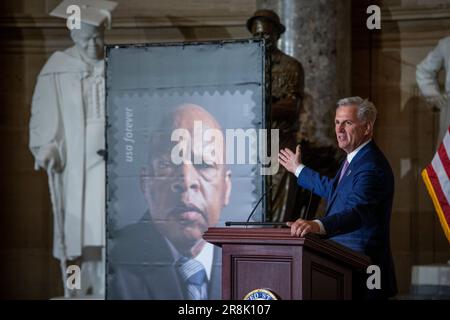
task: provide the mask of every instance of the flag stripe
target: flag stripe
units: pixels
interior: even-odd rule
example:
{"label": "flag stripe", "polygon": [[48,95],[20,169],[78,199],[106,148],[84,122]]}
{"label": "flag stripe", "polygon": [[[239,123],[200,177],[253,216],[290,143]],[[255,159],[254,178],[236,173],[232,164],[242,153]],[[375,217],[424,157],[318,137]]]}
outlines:
{"label": "flag stripe", "polygon": [[[440,187],[433,169],[431,166],[427,166],[427,168],[422,171],[422,176],[433,203],[437,212],[439,220],[444,231],[444,233],[448,241],[450,242],[450,209],[449,204],[445,202],[445,197],[443,196],[442,191]],[[430,182],[433,178],[434,183]],[[438,186],[435,188],[435,184]],[[444,200],[442,203],[441,200]]]}
{"label": "flag stripe", "polygon": [[[448,182],[450,179],[450,160],[448,157],[447,151],[443,142],[441,144],[439,147],[437,155],[440,159],[444,170],[447,175],[447,177],[445,178]],[[450,148],[450,143],[449,146]]]}
{"label": "flag stripe", "polygon": [[[446,173],[442,162],[439,156],[436,154],[432,161],[431,166],[430,165],[426,168],[433,168],[432,172],[428,171],[428,175],[432,184],[435,189],[438,185],[442,192],[442,194],[448,205],[450,202],[450,180]],[[436,179],[433,178],[436,177]]]}
{"label": "flag stripe", "polygon": [[444,215],[445,216],[447,221],[450,221],[450,203],[447,199],[439,182],[438,177],[435,170],[432,166],[427,166],[426,170],[427,172],[428,178],[434,191],[435,196],[436,196],[441,208]]}
{"label": "flag stripe", "polygon": [[431,162],[422,172],[422,176],[437,213],[440,223],[449,242],[450,242],[450,125],[445,134],[442,142],[439,146],[437,151]]}

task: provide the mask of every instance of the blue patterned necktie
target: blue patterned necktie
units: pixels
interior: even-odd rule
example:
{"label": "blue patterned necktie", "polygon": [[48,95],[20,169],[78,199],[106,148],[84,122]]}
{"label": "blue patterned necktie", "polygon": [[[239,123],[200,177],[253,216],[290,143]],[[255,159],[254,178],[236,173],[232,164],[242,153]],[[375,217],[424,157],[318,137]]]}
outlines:
{"label": "blue patterned necktie", "polygon": [[207,292],[207,277],[206,272],[202,264],[196,260],[185,257],[179,259],[177,264],[179,268],[180,274],[182,278],[187,285],[187,290],[189,300],[204,300],[208,299]]}

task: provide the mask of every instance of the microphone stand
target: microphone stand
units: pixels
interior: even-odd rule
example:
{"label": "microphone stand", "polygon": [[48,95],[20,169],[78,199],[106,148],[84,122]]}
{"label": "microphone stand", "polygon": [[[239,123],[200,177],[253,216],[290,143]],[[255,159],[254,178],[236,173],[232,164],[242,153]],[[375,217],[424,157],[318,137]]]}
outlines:
{"label": "microphone stand", "polygon": [[229,221],[225,222],[225,226],[277,226],[282,226],[287,227],[286,222],[251,222],[249,221],[253,215],[258,206],[268,193],[272,190],[273,186],[272,184],[267,191],[263,194],[256,204],[245,222],[235,222]]}

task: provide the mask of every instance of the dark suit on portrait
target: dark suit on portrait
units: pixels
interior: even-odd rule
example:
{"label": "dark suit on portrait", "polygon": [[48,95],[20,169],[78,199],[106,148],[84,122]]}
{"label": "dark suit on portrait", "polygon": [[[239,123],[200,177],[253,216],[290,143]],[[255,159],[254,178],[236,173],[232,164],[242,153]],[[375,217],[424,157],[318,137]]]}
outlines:
{"label": "dark suit on portrait", "polygon": [[[187,289],[181,278],[176,266],[174,258],[167,242],[156,229],[148,212],[139,222],[126,227],[109,236],[108,244],[112,247],[107,251],[111,253],[107,256],[108,273],[107,286],[107,299],[142,299],[183,300],[187,299]],[[210,280],[208,284],[208,299],[221,299],[221,255],[219,247],[214,247],[214,254]]]}
{"label": "dark suit on portrait", "polygon": [[319,219],[325,228],[327,237],[358,252],[368,255],[374,264],[379,266],[381,271],[381,290],[367,290],[366,294],[368,298],[385,298],[395,295],[397,291],[395,273],[390,246],[390,221],[394,190],[394,179],[391,167],[383,154],[372,140],[357,153],[350,163],[341,181],[338,183],[342,167],[333,179],[323,177],[311,169],[304,167],[299,176],[297,181],[300,186],[308,189],[327,200],[327,207],[325,216]]}

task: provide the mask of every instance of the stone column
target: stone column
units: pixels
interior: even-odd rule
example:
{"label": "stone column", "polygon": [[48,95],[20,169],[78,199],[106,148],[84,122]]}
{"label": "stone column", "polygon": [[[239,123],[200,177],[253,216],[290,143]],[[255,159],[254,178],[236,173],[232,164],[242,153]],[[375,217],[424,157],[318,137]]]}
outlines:
{"label": "stone column", "polygon": [[335,105],[338,99],[350,95],[351,87],[351,12],[350,1],[346,0],[257,0],[257,9],[271,9],[279,15],[282,22],[286,27],[286,32],[281,36],[279,48],[287,54],[292,56],[301,62],[305,71],[305,91],[308,95],[304,107],[312,109],[312,117],[316,128],[315,132],[316,144],[323,146],[329,146],[335,144],[334,129],[333,125]]}

